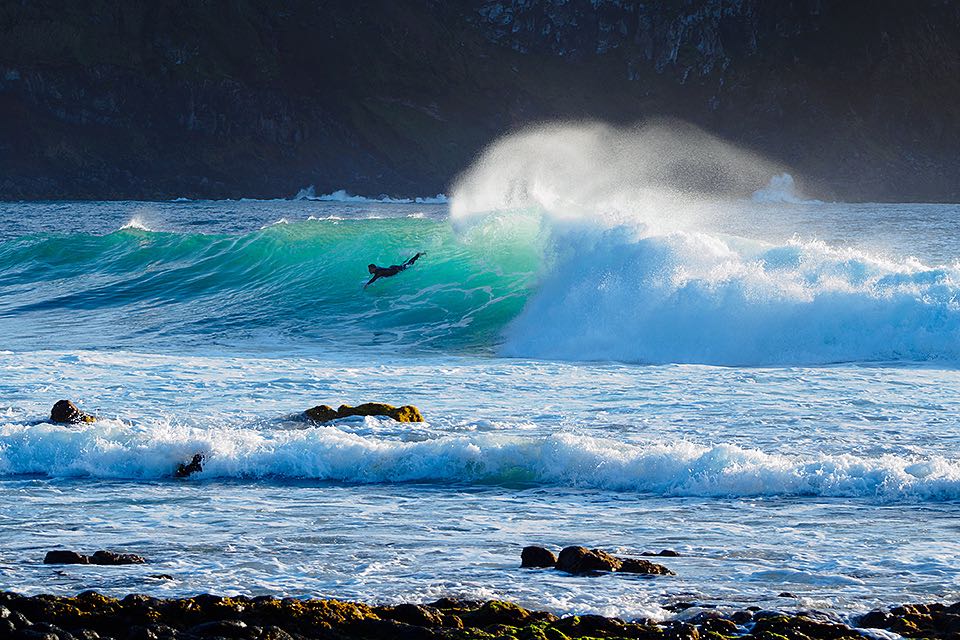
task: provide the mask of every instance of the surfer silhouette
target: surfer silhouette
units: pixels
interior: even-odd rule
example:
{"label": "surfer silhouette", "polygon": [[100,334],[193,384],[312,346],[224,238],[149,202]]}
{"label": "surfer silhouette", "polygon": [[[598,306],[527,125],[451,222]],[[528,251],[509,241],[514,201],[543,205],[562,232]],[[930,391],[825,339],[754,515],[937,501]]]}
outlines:
{"label": "surfer silhouette", "polygon": [[368,271],[374,276],[363,286],[365,288],[380,278],[393,276],[413,265],[421,256],[426,255],[425,252],[419,252],[401,265],[393,265],[389,267],[380,267],[372,263],[368,265]]}

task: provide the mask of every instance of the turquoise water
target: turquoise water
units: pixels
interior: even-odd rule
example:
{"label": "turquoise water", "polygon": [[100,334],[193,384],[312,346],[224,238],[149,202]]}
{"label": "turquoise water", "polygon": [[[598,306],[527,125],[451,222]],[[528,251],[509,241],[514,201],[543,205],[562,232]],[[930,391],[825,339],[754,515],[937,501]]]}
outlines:
{"label": "turquoise water", "polygon": [[[550,610],[664,617],[675,600],[727,607],[818,607],[846,615],[878,604],[960,597],[957,563],[960,316],[956,206],[728,202],[720,215],[664,229],[645,220],[611,223],[602,215],[561,218],[548,208],[527,207],[461,217],[445,205],[252,201],[152,203],[5,203],[0,211],[0,588],[69,594],[86,588],[171,595],[204,591],[338,596],[374,601],[425,601],[445,594],[508,598]],[[649,581],[614,575],[595,580],[518,569],[521,546],[587,544],[630,553],[674,547],[682,557],[664,560],[678,575]],[[415,426],[369,417],[316,427],[297,417],[307,406],[372,401],[418,404],[428,422]],[[38,560],[57,545],[90,552],[102,547],[144,553],[152,564],[131,568],[45,567]],[[52,403],[63,396],[103,419],[92,425],[68,427],[44,423]],[[411,270],[363,289],[367,263],[396,264],[418,251],[428,252]],[[185,481],[171,478],[174,467],[198,451],[208,456],[205,472]]]}

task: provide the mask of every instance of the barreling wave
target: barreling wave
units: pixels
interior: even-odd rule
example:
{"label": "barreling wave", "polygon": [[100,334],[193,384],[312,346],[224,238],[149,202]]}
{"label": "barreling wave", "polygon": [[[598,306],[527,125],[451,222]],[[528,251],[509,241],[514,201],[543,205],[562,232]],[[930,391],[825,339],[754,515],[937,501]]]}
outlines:
{"label": "barreling wave", "polygon": [[635,445],[570,433],[525,438],[491,433],[418,435],[416,441],[351,432],[348,425],[292,430],[233,428],[200,428],[168,425],[132,426],[111,420],[82,427],[7,424],[0,427],[0,475],[37,474],[50,477],[157,479],[171,477],[174,467],[200,451],[207,457],[200,478],[297,479],[349,483],[412,483],[490,485],[510,487],[548,486],[608,490],[665,496],[743,497],[770,496],[858,497],[882,501],[943,501],[960,499],[960,462],[935,456],[782,455],[728,445],[703,446],[686,442],[659,442]]}
{"label": "barreling wave", "polygon": [[[149,232],[133,224],[109,235],[38,235],[0,243],[0,320],[9,348],[53,344],[70,348],[280,341],[302,348],[387,347],[401,351],[486,352],[511,356],[585,361],[608,360],[647,363],[703,363],[725,365],[780,365],[855,362],[960,362],[960,266],[927,266],[914,259],[891,260],[818,242],[794,240],[780,245],[693,230],[655,233],[642,226],[599,226],[557,221],[541,208],[493,215],[465,231],[455,231],[448,222],[425,219],[317,220],[274,225],[243,235],[214,235]],[[414,269],[363,290],[366,263],[392,264],[424,249],[428,255]]]}
{"label": "barreling wave", "polygon": [[[34,346],[51,338],[60,346],[132,345],[233,342],[261,339],[295,341],[298,346],[340,347],[362,345],[386,345],[402,349],[490,350],[505,324],[521,310],[536,271],[537,255],[528,242],[487,230],[467,238],[455,238],[446,222],[406,216],[402,218],[342,220],[334,218],[277,224],[244,234],[222,235],[154,232],[134,223],[108,235],[46,234],[24,237],[0,243],[0,326],[10,338]],[[367,263],[398,264],[420,250],[429,255],[400,277],[384,279],[364,291]]]}

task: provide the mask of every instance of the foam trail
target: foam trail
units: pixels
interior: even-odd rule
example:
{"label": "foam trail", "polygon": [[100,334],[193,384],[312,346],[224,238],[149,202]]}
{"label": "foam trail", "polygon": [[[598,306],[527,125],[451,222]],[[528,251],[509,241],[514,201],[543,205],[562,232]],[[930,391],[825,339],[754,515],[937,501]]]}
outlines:
{"label": "foam trail", "polygon": [[298,478],[354,483],[428,482],[433,483],[526,484],[624,491],[667,496],[793,496],[858,497],[886,501],[919,500],[939,501],[960,499],[960,462],[939,457],[780,455],[729,445],[703,446],[685,442],[656,442],[640,446],[567,433],[531,438],[476,434],[468,436],[440,435],[412,442],[350,432],[347,426],[331,426],[294,430],[264,430],[229,428],[195,428],[170,425],[130,426],[114,420],[83,427],[7,424],[0,427],[0,475],[39,474],[54,477],[82,477],[148,479],[170,477],[175,466],[199,451],[208,455],[201,477],[261,478],[265,477]]}

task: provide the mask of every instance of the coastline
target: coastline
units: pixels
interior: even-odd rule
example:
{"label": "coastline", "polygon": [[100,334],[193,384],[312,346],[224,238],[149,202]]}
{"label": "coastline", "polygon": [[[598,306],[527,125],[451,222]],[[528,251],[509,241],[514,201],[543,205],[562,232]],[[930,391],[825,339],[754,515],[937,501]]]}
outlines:
{"label": "coastline", "polygon": [[682,621],[625,620],[595,615],[557,616],[545,611],[531,611],[502,600],[473,601],[442,598],[429,604],[374,606],[340,600],[201,595],[192,598],[162,599],[132,593],[121,599],[110,598],[93,591],[85,591],[73,597],[43,595],[22,596],[12,592],[0,592],[0,637],[63,640],[234,638],[257,640],[298,640],[302,638],[380,639],[385,638],[490,638],[544,640],[615,638],[686,640],[737,638],[764,640],[837,640],[841,638],[890,637],[890,632],[908,638],[954,638],[960,626],[960,604],[911,604],[873,611],[853,619],[854,627],[829,614],[816,611],[762,611],[754,607],[728,614],[705,610]]}

